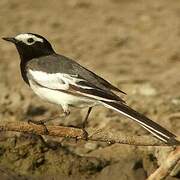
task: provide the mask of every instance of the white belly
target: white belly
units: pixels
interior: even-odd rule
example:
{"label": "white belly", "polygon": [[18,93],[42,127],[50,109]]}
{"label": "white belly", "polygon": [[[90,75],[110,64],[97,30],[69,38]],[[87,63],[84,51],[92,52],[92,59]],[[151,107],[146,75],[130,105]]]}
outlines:
{"label": "white belly", "polygon": [[37,95],[41,98],[45,100],[54,104],[60,105],[63,106],[69,105],[71,106],[83,108],[86,107],[91,107],[96,105],[99,104],[98,101],[84,97],[78,96],[74,96],[70,94],[66,93],[56,90],[54,90],[42,87],[37,85],[30,81],[30,86]]}

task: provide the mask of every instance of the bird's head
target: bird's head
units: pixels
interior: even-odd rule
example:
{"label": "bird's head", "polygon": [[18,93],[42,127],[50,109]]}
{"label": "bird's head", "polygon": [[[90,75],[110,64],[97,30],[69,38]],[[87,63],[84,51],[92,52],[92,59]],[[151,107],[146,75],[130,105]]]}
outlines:
{"label": "bird's head", "polygon": [[29,33],[22,33],[24,34],[20,34],[14,37],[5,37],[1,38],[3,39],[10,42],[14,43],[19,53],[21,60],[26,61],[27,61],[33,58],[37,58],[42,56],[46,56],[54,53],[54,51],[50,43],[43,37],[37,34]]}

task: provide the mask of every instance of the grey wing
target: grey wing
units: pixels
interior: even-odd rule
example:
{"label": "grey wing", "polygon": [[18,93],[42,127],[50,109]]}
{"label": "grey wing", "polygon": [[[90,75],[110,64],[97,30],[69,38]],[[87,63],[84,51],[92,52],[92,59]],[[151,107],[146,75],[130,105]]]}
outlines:
{"label": "grey wing", "polygon": [[112,90],[123,93],[123,94],[127,94],[116,87],[114,86],[110,83],[101,77],[89,70],[84,67],[83,67],[77,63],[78,64],[74,64],[76,71],[78,70],[80,76],[85,76],[88,81],[94,84],[99,87],[100,87],[105,90]]}
{"label": "grey wing", "polygon": [[[60,55],[54,54],[53,56],[49,56],[38,59],[34,59],[33,66],[37,65],[35,69],[41,72],[46,72],[52,75],[48,77],[48,78],[43,78],[46,82],[47,83],[43,82],[43,85],[47,86],[51,84],[51,87],[58,89],[59,86],[60,88],[60,83],[58,86],[57,80],[55,84],[54,82],[53,84],[53,79],[58,79],[59,82],[63,80],[59,73],[63,74],[65,74],[65,78],[66,78],[65,82],[68,82],[68,87],[86,95],[88,94],[91,95],[96,98],[101,97],[108,100],[113,100],[121,102],[124,102],[121,98],[112,92],[110,87],[106,85],[109,82],[107,82],[95,74],[74,61],[66,57]],[[28,65],[30,69],[33,69],[30,62]],[[72,82],[72,78],[77,82]],[[56,74],[58,76],[55,76],[52,74]],[[53,77],[51,81],[50,77]]]}
{"label": "grey wing", "polygon": [[122,99],[111,91],[112,90],[120,92],[124,94],[126,94],[126,93],[120,90],[116,87],[111,84],[107,81],[102,78],[91,71],[82,66],[73,60],[70,59],[64,56],[59,55],[59,58],[60,56],[62,60],[63,58],[63,62],[67,62],[64,64],[66,65],[66,69],[68,69],[68,73],[70,73],[78,75],[78,77],[85,80],[86,81],[80,81],[79,83],[83,84],[87,86],[89,83],[89,86],[99,89],[99,90],[107,92],[113,96],[114,96],[118,97],[119,101],[124,102]]}

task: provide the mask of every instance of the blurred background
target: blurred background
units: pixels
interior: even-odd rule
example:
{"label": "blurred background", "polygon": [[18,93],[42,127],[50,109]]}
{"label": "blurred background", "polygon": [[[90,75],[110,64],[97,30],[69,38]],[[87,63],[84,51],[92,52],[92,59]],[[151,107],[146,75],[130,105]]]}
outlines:
{"label": "blurred background", "polygon": [[[122,96],[130,106],[146,115],[174,133],[180,135],[180,62],[180,1],[163,0],[59,0],[29,1],[19,0],[0,0],[0,36],[13,36],[25,32],[39,33],[50,41],[57,52],[74,59],[79,63],[100,75],[127,93],[127,96]],[[54,148],[46,148],[36,136],[19,133],[1,133],[0,140],[0,173],[2,178],[23,179],[72,179],[109,179],[113,180],[120,179],[146,179],[159,165],[157,158],[157,149],[144,147],[137,147],[125,145],[78,141],[70,139],[47,138],[48,142],[53,143]],[[14,46],[0,39],[0,120],[26,121],[30,118],[35,119],[47,118],[62,113],[61,108],[44,102],[37,97],[21,79],[19,65],[20,61]],[[112,111],[101,107],[93,108],[88,127],[100,129],[112,129],[130,134],[138,135],[149,134],[135,123]],[[66,119],[59,119],[51,124],[79,125],[87,110],[72,109],[71,115]],[[177,180],[180,175],[178,170],[172,177],[167,177],[167,179]],[[169,151],[169,147],[162,150]]]}

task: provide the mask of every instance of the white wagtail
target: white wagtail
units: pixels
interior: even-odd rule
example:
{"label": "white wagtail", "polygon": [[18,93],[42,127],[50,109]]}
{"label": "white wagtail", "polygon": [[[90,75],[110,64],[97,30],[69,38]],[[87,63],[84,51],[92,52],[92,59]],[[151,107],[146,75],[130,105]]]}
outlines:
{"label": "white wagtail", "polygon": [[50,43],[43,37],[39,35],[31,33],[23,33],[25,34],[20,34],[14,37],[4,37],[3,39],[10,42],[14,43],[19,53],[21,61],[20,64],[21,72],[23,79],[32,89],[35,93],[43,99],[54,104],[61,105],[65,114],[68,115],[70,111],[69,112],[69,107],[77,107],[81,108],[88,107],[89,109],[83,124],[85,126],[87,120],[92,108],[97,105],[102,105],[106,107],[114,110],[130,118],[135,121],[159,139],[168,144],[179,144],[180,142],[177,140],[175,135],[153,121],[129,107],[125,103],[120,97],[116,95],[113,91],[124,93],[120,90],[105,80],[89,70],[85,68],[73,60],[66,57],[62,55],[57,54],[53,49]]}

